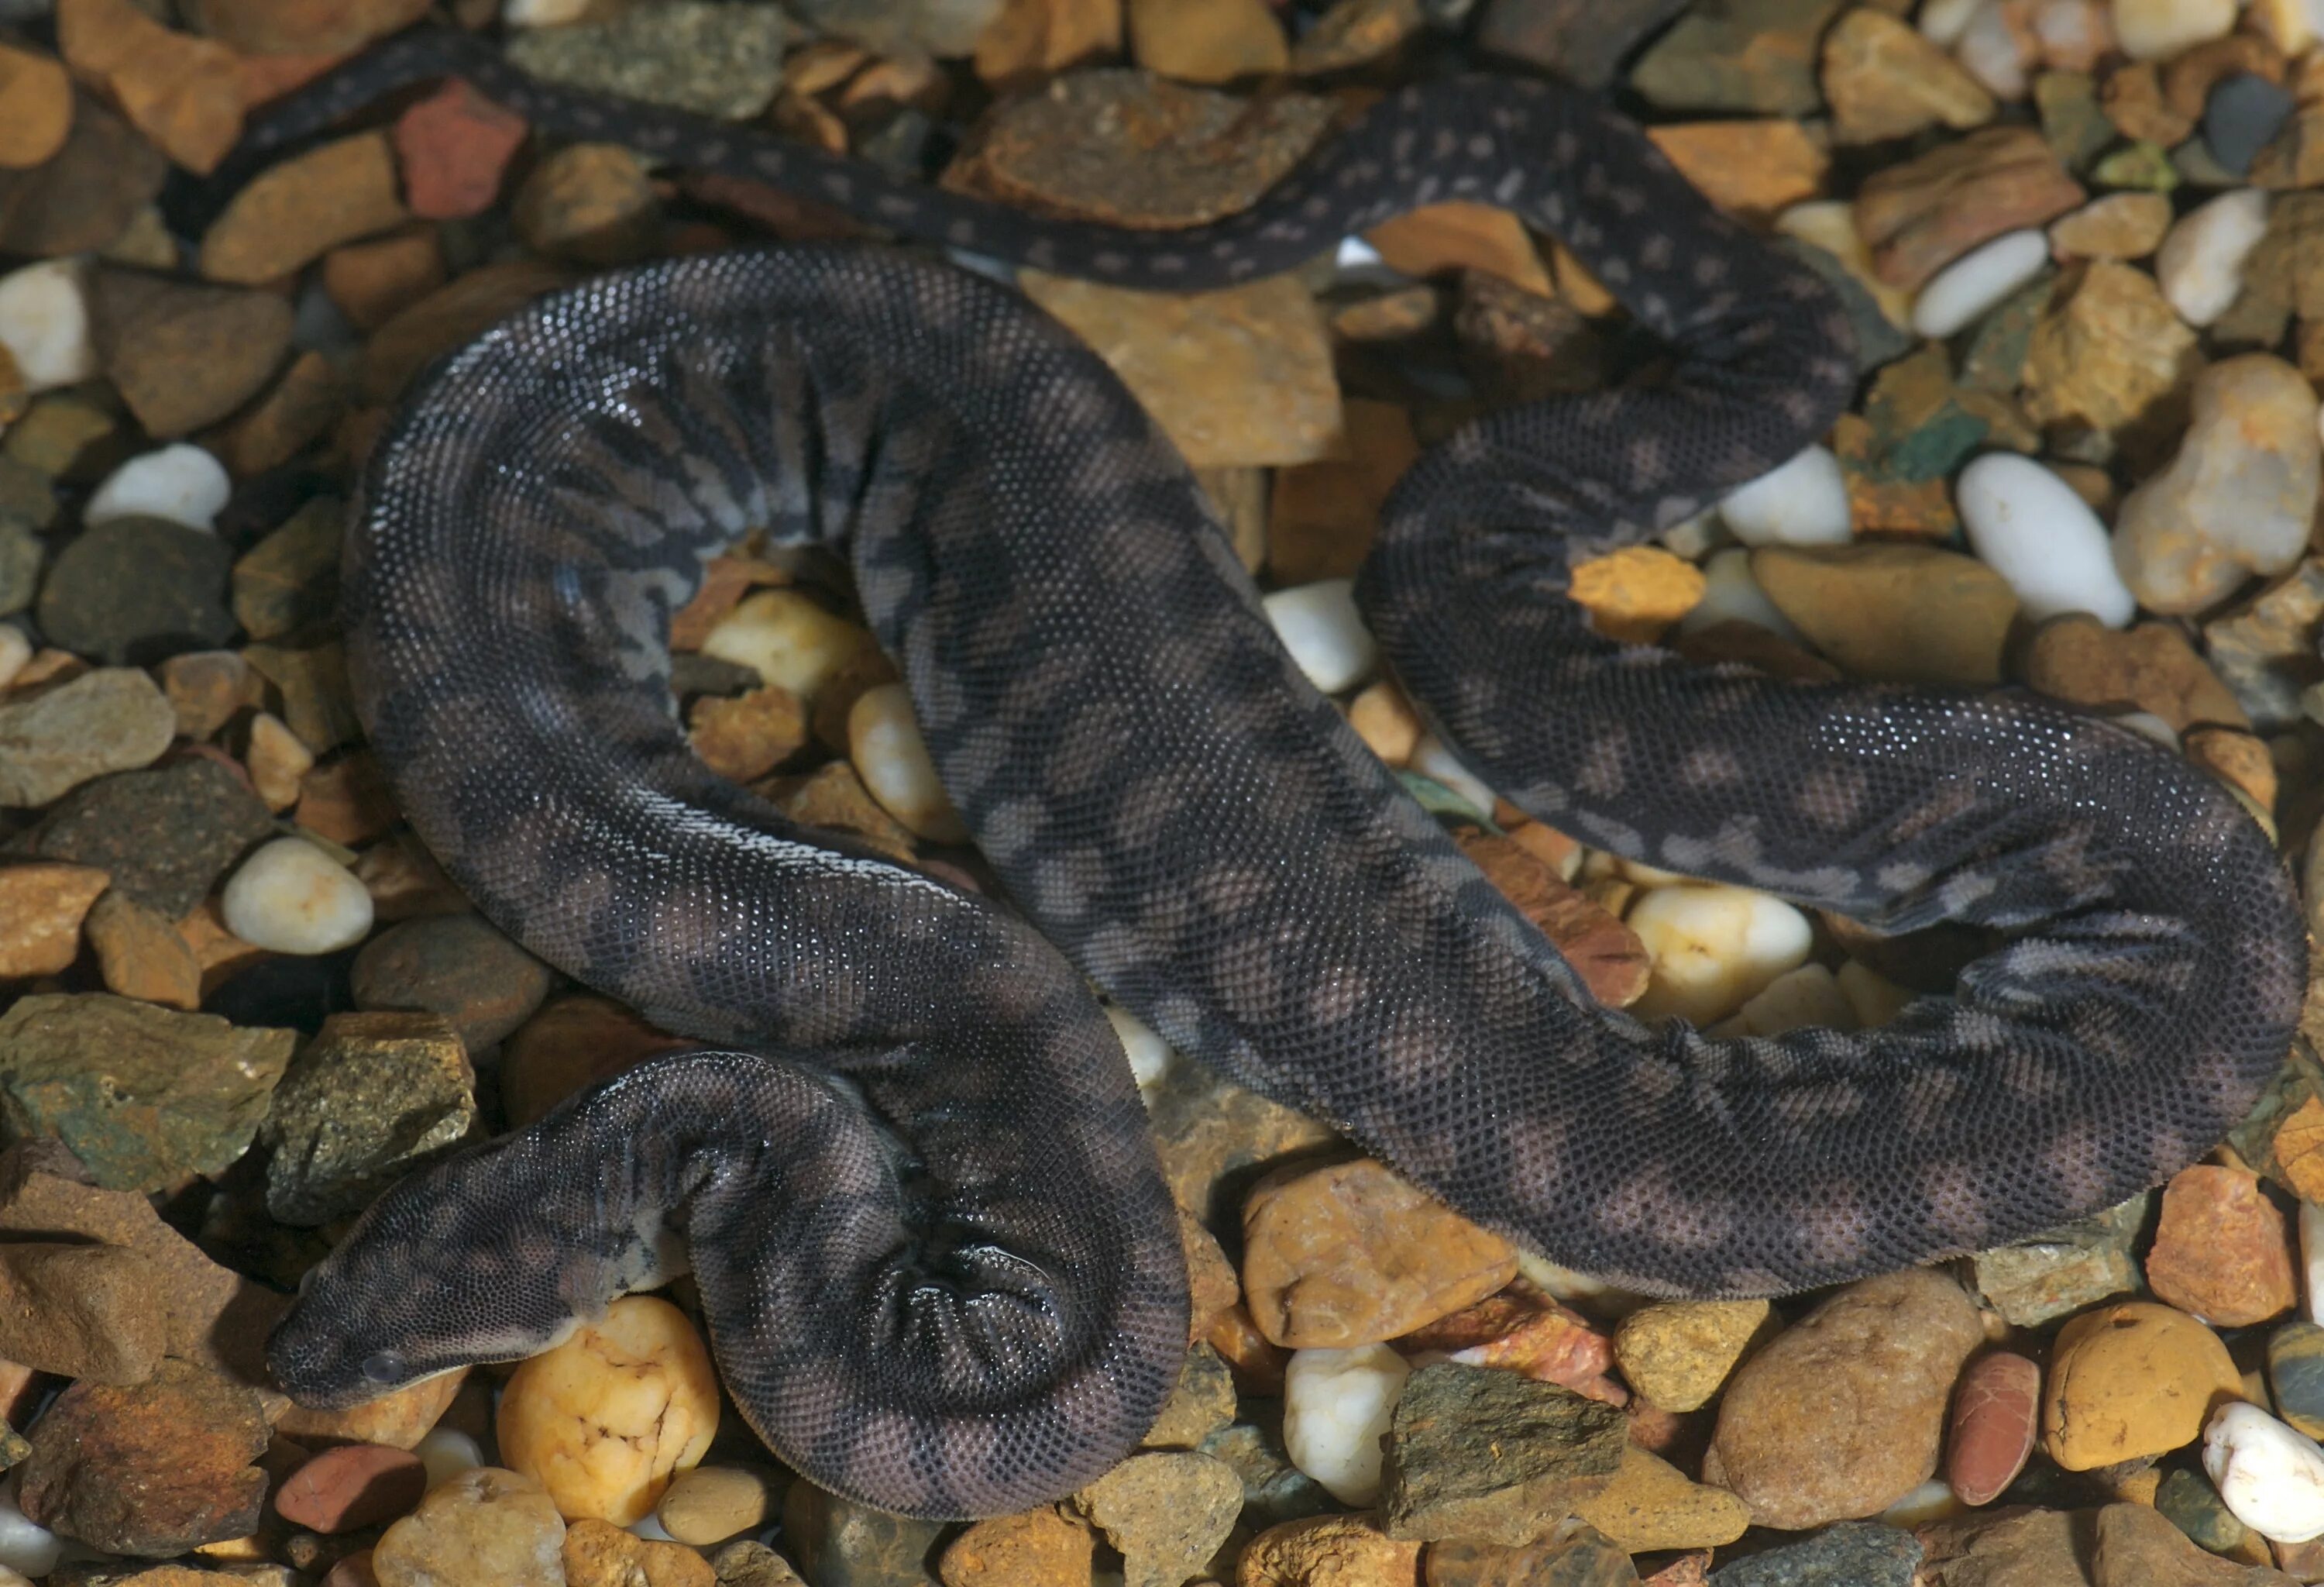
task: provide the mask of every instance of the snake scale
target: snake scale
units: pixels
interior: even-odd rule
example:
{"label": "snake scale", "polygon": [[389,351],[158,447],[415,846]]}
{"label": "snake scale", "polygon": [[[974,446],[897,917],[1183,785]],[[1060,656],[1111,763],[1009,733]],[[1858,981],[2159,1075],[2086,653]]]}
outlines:
{"label": "snake scale", "polygon": [[[551,964],[712,1047],[656,1058],[398,1185],[313,1273],[270,1345],[280,1380],[303,1401],[345,1404],[461,1363],[536,1352],[612,1300],[691,1265],[727,1387],[759,1435],[815,1482],[889,1510],[943,1518],[1021,1509],[1093,1480],[1135,1444],[1176,1378],[1188,1318],[1179,1236],[1135,1087],[1091,983],[1186,1053],[1333,1125],[1469,1216],[1566,1263],[1654,1294],[1780,1294],[1997,1243],[2128,1196],[2195,1158],[2238,1119],[2283,1056],[2306,981],[2301,918],[2273,844],[2219,782],[2127,730],[2034,697],[1790,682],[1600,638],[1565,592],[1574,559],[1638,540],[1817,440],[1853,390],[1844,318],[1820,278],[1710,208],[1633,126],[1589,94],[1514,78],[1444,80],[1393,94],[1245,212],[1185,233],[1138,233],[1018,214],[742,129],[535,82],[470,36],[422,31],[390,42],[293,98],[253,134],[260,156],[409,80],[455,72],[543,129],[778,184],[915,239],[1128,287],[1193,291],[1284,271],[1393,214],[1442,199],[1497,204],[1562,239],[1672,351],[1664,379],[1490,413],[1423,456],[1388,503],[1358,597],[1394,675],[1471,770],[1536,817],[1629,859],[1776,892],[1892,932],[1968,921],[2000,944],[1883,1029],[1722,1039],[1605,1010],[1298,673],[1183,460],[1100,360],[1003,285],[900,249],[803,245],[677,259],[613,272],[521,309],[425,378],[367,461],[348,533],[346,610],[360,712],[412,825],[485,915]],[[938,771],[1015,909],[795,826],[695,761],[671,710],[667,624],[720,548],[751,530],[845,553],[870,625],[902,670]]]}

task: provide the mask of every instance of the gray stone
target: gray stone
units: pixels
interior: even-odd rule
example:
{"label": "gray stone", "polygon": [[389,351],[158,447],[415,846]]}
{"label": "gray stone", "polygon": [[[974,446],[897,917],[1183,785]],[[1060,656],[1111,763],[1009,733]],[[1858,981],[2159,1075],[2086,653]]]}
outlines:
{"label": "gray stone", "polygon": [[54,557],[39,595],[37,613],[42,630],[52,644],[109,664],[151,665],[180,651],[220,648],[235,636],[237,625],[226,602],[232,552],[216,535],[159,518],[133,516],[106,521],[82,533]]}
{"label": "gray stone", "polygon": [[360,1013],[330,1015],[278,1085],[261,1138],[272,1149],[266,1171],[269,1212],[281,1223],[311,1228],[361,1210],[410,1169],[461,1144],[477,1126],[473,1073],[457,1037],[446,1020],[431,1013]]}
{"label": "gray stone", "polygon": [[1687,0],[1489,0],[1475,36],[1479,50],[1541,68],[1586,88],[1602,89],[1611,85],[1618,64],[1637,44],[1687,7]]}
{"label": "gray stone", "polygon": [[0,517],[0,617],[23,611],[31,604],[36,594],[44,551],[43,544],[29,526]]}
{"label": "gray stone", "polygon": [[1668,110],[1718,111],[1804,117],[1822,104],[1817,73],[1820,36],[1841,7],[1842,0],[1702,0],[1651,46],[1631,71],[1630,85],[1655,106]]}
{"label": "gray stone", "polygon": [[64,796],[37,826],[10,843],[11,853],[93,866],[110,874],[114,887],[173,922],[181,919],[198,906],[224,872],[245,849],[274,831],[273,817],[236,772],[217,760],[200,755],[152,770],[119,772],[84,784]]}
{"label": "gray stone", "polygon": [[2011,1244],[1979,1252],[1970,1259],[1972,1287],[2012,1324],[2034,1328],[2116,1295],[2138,1291],[2142,1279],[2130,1250],[2148,1212],[2152,1193],[2144,1193],[2106,1211]]}
{"label": "gray stone", "polygon": [[0,807],[35,807],[47,805],[96,778],[149,766],[169,748],[176,731],[176,715],[163,693],[142,669],[98,669],[20,700],[0,702]]}
{"label": "gray stone", "polygon": [[1711,1573],[1711,1587],[1912,1587],[1924,1551],[1912,1535],[1869,1520],[1834,1524],[1812,1537],[1735,1562]]}
{"label": "gray stone", "polygon": [[1407,1380],[1384,1442],[1381,1528],[1392,1539],[1429,1541],[1454,1537],[1515,1546],[1541,1537],[1580,1500],[1591,1497],[1611,1483],[1627,1441],[1627,1420],[1618,1408],[1518,1373],[1447,1361],[1423,1367]]}
{"label": "gray stone", "polygon": [[767,4],[717,4],[708,0],[647,0],[604,22],[518,31],[506,46],[511,63],[542,78],[587,91],[644,100],[723,119],[746,119],[765,111],[780,86],[782,52],[790,28],[780,9]]}
{"label": "gray stone", "polygon": [[947,1523],[892,1516],[803,1482],[794,1482],[785,1499],[782,1532],[799,1575],[809,1587],[929,1587],[936,1580],[930,1565]]}

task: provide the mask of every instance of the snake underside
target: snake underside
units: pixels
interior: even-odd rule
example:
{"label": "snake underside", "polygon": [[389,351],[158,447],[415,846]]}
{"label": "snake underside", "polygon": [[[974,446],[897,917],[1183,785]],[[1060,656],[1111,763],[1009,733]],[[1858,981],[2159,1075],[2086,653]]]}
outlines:
{"label": "snake underside", "polygon": [[[888,1509],[937,1517],[1020,1509],[1093,1479],[1137,1441],[1177,1374],[1187,1304],[1176,1224],[1134,1087],[1090,982],[1187,1053],[1329,1122],[1464,1213],[1563,1262],[1654,1293],[1778,1294],[2000,1242],[2127,1196],[2195,1158],[2239,1117],[2282,1056],[2305,983],[2305,945],[2289,881],[2267,838],[2219,783],[2127,731],[2033,697],[1789,683],[1599,638],[1565,592],[1571,561],[1646,536],[1817,439],[1853,385],[1843,322],[1818,278],[1710,209],[1631,126],[1586,96],[1520,80],[1469,78],[1400,93],[1245,214],[1187,234],[1137,234],[1019,216],[672,112],[607,106],[530,81],[469,41],[419,34],[327,82],[279,121],[288,137],[398,79],[456,69],[544,127],[802,188],[912,236],[1131,286],[1189,290],[1286,268],[1402,208],[1449,198],[1496,203],[1564,239],[1674,355],[1665,379],[1489,415],[1423,457],[1390,500],[1358,595],[1397,678],[1471,769],[1518,807],[1597,847],[1905,931],[1949,919],[1992,930],[2002,945],[1881,1029],[1720,1039],[1609,1011],[1408,797],[1286,658],[1184,462],[1099,360],[1003,286],[890,249],[798,247],[677,260],[609,275],[523,309],[429,377],[372,456],[350,532],[347,611],[361,713],[412,824],[486,915],[553,964],[715,1048],[657,1059],[392,1191],[321,1269],[272,1344],[278,1375],[301,1398],[345,1401],[466,1361],[530,1353],[619,1293],[674,1271],[666,1231],[682,1232],[730,1390],[763,1438],[816,1482]],[[803,830],[696,761],[670,710],[667,628],[709,556],[753,530],[847,556],[869,624],[901,669],[941,777],[1015,909]]]}

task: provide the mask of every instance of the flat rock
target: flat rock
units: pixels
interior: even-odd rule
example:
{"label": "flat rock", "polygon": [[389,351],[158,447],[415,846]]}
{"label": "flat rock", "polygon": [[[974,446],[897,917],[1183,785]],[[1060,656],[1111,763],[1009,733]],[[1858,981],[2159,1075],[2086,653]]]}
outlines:
{"label": "flat rock", "polygon": [[1677,1301],[1651,1303],[1627,1315],[1616,1330],[1612,1348],[1625,1377],[1638,1392],[1665,1411],[1685,1412],[1701,1408],[1718,1392],[1766,1324],[1772,1309],[1766,1300],[1740,1301]]}
{"label": "flat rock", "polygon": [[502,1468],[479,1467],[460,1473],[431,1489],[414,1511],[389,1527],[373,1551],[373,1567],[382,1587],[464,1587],[466,1583],[490,1582],[497,1587],[567,1587],[562,1555],[567,1527],[539,1482]]}
{"label": "flat rock", "polygon": [[478,93],[463,80],[453,79],[402,113],[395,123],[392,135],[408,208],[422,219],[460,219],[481,214],[491,207],[499,193],[505,170],[529,134],[529,123]]}
{"label": "flat rock", "polygon": [[2292,1269],[2292,1237],[2286,1219],[2263,1191],[2257,1176],[2246,1170],[2198,1164],[2174,1176],[2163,1191],[2160,1224],[2145,1263],[2146,1278],[2160,1299],[2216,1326],[2235,1327],[2267,1321],[2292,1308],[2300,1293]]}
{"label": "flat rock", "polygon": [[1974,1507],[1990,1503],[2014,1481],[2030,1453],[2037,1428],[2040,1395],[2040,1370],[2025,1357],[2004,1350],[1978,1357],[1964,1373],[1955,1391],[1946,1444],[1946,1480],[1962,1503]]}
{"label": "flat rock", "polygon": [[2019,602],[2002,577],[1974,558],[1913,544],[1869,543],[1827,547],[1760,546],[1750,552],[1751,574],[1775,606],[1812,644],[1853,677],[1868,680],[1958,685],[1992,685],[2002,677],[2004,649]]}
{"label": "flat rock", "polygon": [[2078,278],[2063,283],[2032,333],[2024,374],[2024,411],[2037,423],[2091,431],[2124,443],[2156,441],[2176,433],[2200,357],[2197,333],[2178,318],[2150,275],[2134,266],[2110,260],[2093,260],[2083,267]]}
{"label": "flat rock", "polygon": [[2227,1560],[2203,1551],[2153,1509],[2133,1502],[2105,1506],[2096,1514],[2091,1573],[2092,1587],[2291,1587],[2296,1579],[2282,1571]]}
{"label": "flat rock", "polygon": [[367,942],[355,962],[353,985],[358,1006],[367,1010],[426,1010],[447,1019],[466,1050],[478,1053],[512,1033],[540,1007],[550,984],[550,970],[477,916],[461,915],[418,918],[396,924]]}
{"label": "flat rock", "polygon": [[1823,37],[1821,80],[1842,142],[1872,143],[1910,135],[1941,124],[1962,131],[1992,119],[1997,108],[1993,96],[1939,46],[1908,23],[1875,8],[1860,7],[1845,12]]}
{"label": "flat rock", "polygon": [[416,1509],[428,1486],[426,1467],[412,1453],[378,1444],[355,1444],[325,1450],[304,1462],[275,1489],[273,1509],[286,1521],[326,1536],[386,1523]]}
{"label": "flat rock", "polygon": [[1627,1440],[1627,1421],[1618,1410],[1566,1389],[1504,1371],[1446,1362],[1414,1371],[1397,1403],[1387,1437],[1380,1508],[1382,1529],[1393,1537],[1425,1540],[1452,1537],[1516,1545],[1537,1539],[1578,1504],[1603,1492],[1616,1478]]}
{"label": "flat rock", "polygon": [[14,1136],[51,1135],[61,1140],[105,1188],[151,1191],[171,1186],[189,1175],[219,1173],[247,1149],[289,1060],[295,1038],[289,1030],[238,1029],[214,1016],[181,1013],[104,993],[40,995],[22,998],[0,1015],[0,1118]]}
{"label": "flat rock", "polygon": [[2242,1397],[2242,1379],[2217,1334],[2181,1311],[2147,1302],[2127,1302],[2084,1313],[2070,1321],[2057,1335],[2043,1397],[2042,1431],[2044,1452],[2067,1471],[2082,1471],[2171,1452],[2194,1441],[2215,1404]]}
{"label": "flat rock", "polygon": [[1090,1530],[1049,1507],[1020,1514],[994,1518],[973,1524],[945,1547],[937,1567],[937,1579],[948,1587],[1091,1587],[1093,1540]]}
{"label": "flat rock", "polygon": [[1586,88],[1603,89],[1611,84],[1617,68],[1637,44],[1688,7],[1681,0],[1487,0],[1476,33],[1477,47],[1485,53],[1521,60]]}
{"label": "flat rock", "polygon": [[94,903],[110,883],[104,872],[77,865],[37,863],[0,866],[0,980],[58,974],[69,967],[79,954],[82,923]]}
{"label": "flat rock", "polygon": [[93,329],[103,368],[146,432],[157,440],[179,437],[223,419],[261,392],[289,349],[293,309],[279,294],[235,287],[198,284],[107,267],[92,273],[91,300]]}
{"label": "flat rock", "polygon": [[105,871],[121,892],[171,920],[182,919],[197,907],[240,852],[272,830],[272,817],[240,777],[214,760],[190,757],[158,770],[112,774],[84,785],[65,796],[32,831],[11,843],[12,851],[44,859],[66,861]]}
{"label": "flat rock", "polygon": [[1243,1503],[1241,1482],[1232,1471],[1210,1456],[1190,1451],[1137,1453],[1074,1496],[1073,1504],[1099,1529],[1123,1557],[1124,1587],[1177,1587],[1197,1574],[1226,1542]]}
{"label": "flat rock", "polygon": [[239,60],[233,51],[217,42],[162,26],[128,0],[69,0],[60,13],[59,43],[77,76],[103,88],[136,127],[179,165],[201,174],[211,171],[239,139],[243,123],[244,96]]}
{"label": "flat rock", "polygon": [[213,281],[249,286],[290,274],[342,244],[392,229],[410,218],[401,196],[390,133],[382,128],[327,143],[272,166],[238,190],[203,236],[199,252],[200,273]]}
{"label": "flat rock", "polygon": [[231,552],[215,535],[158,517],[133,516],[106,521],[85,531],[56,555],[42,589],[36,611],[43,631],[60,647],[109,664],[151,664],[180,651],[214,648],[233,638],[236,624],[225,602]]}
{"label": "flat rock", "polygon": [[2144,623],[2126,632],[2112,631],[2088,614],[2069,614],[2043,625],[2029,645],[2023,669],[2028,686],[2058,698],[2098,709],[2128,707],[2151,713],[2181,734],[2198,724],[2250,725],[2243,708],[2177,627],[2163,623]]}
{"label": "flat rock", "polygon": [[53,56],[30,50],[0,47],[0,170],[19,171],[42,165],[59,152],[67,139],[72,117],[72,88],[70,77]]}
{"label": "flat rock", "polygon": [[104,1384],[138,1384],[152,1376],[169,1343],[169,1318],[156,1287],[161,1273],[138,1252],[118,1247],[30,1241],[0,1244],[0,1352],[25,1369]]}
{"label": "flat rock", "polygon": [[151,763],[167,749],[176,732],[176,714],[149,675],[139,669],[106,668],[93,670],[23,701],[0,703],[0,806],[33,807],[47,805],[79,785],[108,773],[139,769]]}
{"label": "flat rock", "polygon": [[1751,1523],[1749,1509],[1743,1500],[1727,1490],[1692,1481],[1668,1462],[1632,1442],[1622,1449],[1619,1465],[1611,1482],[1600,1491],[1574,1502],[1572,1512],[1628,1553],[1720,1546],[1738,1539]]}
{"label": "flat rock", "polygon": [[514,32],[506,50],[512,63],[540,77],[583,90],[666,105],[716,118],[742,120],[765,111],[780,84],[783,50],[792,26],[779,9],[770,5],[730,5],[695,0],[650,0],[605,20]]}
{"label": "flat rock", "polygon": [[136,214],[157,197],[169,171],[168,157],[94,96],[82,89],[73,93],[70,124],[63,146],[46,161],[27,169],[0,168],[0,254],[56,257],[101,249],[119,236]]}
{"label": "flat rock", "polygon": [[[1871,1521],[1848,1521],[1829,1527],[1813,1536],[1764,1552],[1721,1567],[1709,1577],[1711,1587],[1914,1587],[1924,1550],[1911,1534]],[[2052,1587],[2062,1587],[2062,1582],[2050,1578]],[[2035,1587],[2029,1578],[2024,1587]]]}
{"label": "flat rock", "polygon": [[336,608],[341,547],[346,530],[346,504],[337,497],[323,496],[309,502],[232,564],[232,607],[242,628],[254,639],[275,640],[330,616]]}
{"label": "flat rock", "polygon": [[1882,280],[1900,288],[1918,288],[1949,263],[1982,243],[2021,227],[2041,226],[2082,202],[2085,193],[2034,128],[1997,125],[1940,143],[1924,155],[1878,170],[1861,185],[1855,204],[1856,220]]}
{"label": "flat rock", "polygon": [[2138,1288],[2142,1281],[2132,1250],[2151,1204],[2144,1193],[2102,1213],[2014,1243],[1977,1253],[1971,1259],[1976,1291],[2008,1322],[2018,1327],[2038,1327],[2097,1303]]}
{"label": "flat rock", "polygon": [[1840,0],[1731,0],[1728,5],[1701,8],[1680,19],[1635,63],[1629,85],[1659,109],[1694,111],[1734,111],[1798,117],[1818,110],[1821,98],[1816,77],[1819,38],[1841,6]]}
{"label": "flat rock", "polygon": [[1583,1521],[1570,1519],[1560,1524],[1541,1540],[1517,1547],[1450,1539],[1429,1545],[1425,1565],[1426,1587],[1633,1587],[1640,1581],[1629,1555],[1617,1541]]}
{"label": "flat rock", "polygon": [[361,1210],[403,1174],[460,1144],[478,1127],[473,1074],[459,1038],[441,1017],[431,1013],[333,1014],[299,1056],[277,1088],[262,1135],[272,1152],[266,1171],[269,1212],[281,1223],[309,1228]]}

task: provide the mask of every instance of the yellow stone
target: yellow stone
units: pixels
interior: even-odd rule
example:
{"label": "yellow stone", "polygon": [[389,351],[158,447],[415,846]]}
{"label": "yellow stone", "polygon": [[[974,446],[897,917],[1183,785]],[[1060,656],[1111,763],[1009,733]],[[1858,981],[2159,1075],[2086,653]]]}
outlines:
{"label": "yellow stone", "polygon": [[1545,297],[1554,292],[1547,269],[1524,225],[1511,212],[1480,204],[1458,201],[1421,207],[1384,222],[1364,234],[1364,238],[1392,269],[1417,278],[1465,268],[1480,269]]}
{"label": "yellow stone", "polygon": [[1650,137],[1688,180],[1720,208],[1752,221],[1766,220],[1789,206],[1821,196],[1831,157],[1797,122],[1783,119],[1750,119],[1667,125],[1650,129]]}
{"label": "yellow stone", "polygon": [[2041,1410],[2043,1449],[2064,1470],[2082,1471],[2168,1453],[2195,1441],[2217,1405],[2244,1398],[2242,1379],[2220,1338],[2199,1321],[2173,1308],[2154,1303],[2129,1302],[2086,1312],[2066,1324],[2055,1342]]}
{"label": "yellow stone", "polygon": [[26,169],[42,164],[62,149],[73,116],[70,82],[63,67],[53,57],[0,44],[0,168]]}
{"label": "yellow stone", "polygon": [[669,1302],[650,1296],[630,1296],[615,1301],[600,1321],[584,1325],[567,1342],[519,1365],[505,1387],[495,1423],[502,1455],[508,1467],[540,1481],[567,1520],[595,1518],[627,1527],[651,1513],[675,1474],[700,1463],[717,1428],[719,1389],[706,1345],[683,1313]]}
{"label": "yellow stone", "polygon": [[111,881],[103,870],[59,863],[34,863],[0,867],[0,980],[59,973],[69,967],[78,955],[82,921]]}
{"label": "yellow stone", "polygon": [[1750,1510],[1741,1499],[1727,1490],[1694,1482],[1668,1462],[1634,1444],[1626,1445],[1612,1483],[1598,1493],[1575,1504],[1572,1513],[1612,1539],[1624,1552],[1711,1547],[1735,1541],[1750,1526]]}
{"label": "yellow stone", "polygon": [[1773,604],[1822,653],[1853,677],[1874,681],[1991,686],[2002,678],[2004,648],[2018,607],[2017,598],[1999,575],[1974,558],[1920,545],[1870,543],[1836,547],[1761,546],[1750,553],[1750,572]]}
{"label": "yellow stone", "polygon": [[1128,0],[1127,19],[1131,53],[1137,63],[1166,77],[1189,82],[1223,83],[1247,77],[1280,73],[1288,67],[1289,51],[1281,27],[1264,0]]}
{"label": "yellow stone", "polygon": [[1661,1410],[1682,1413],[1699,1409],[1717,1393],[1766,1322],[1772,1309],[1766,1300],[1676,1301],[1650,1304],[1627,1315],[1617,1328],[1613,1342],[1617,1361],[1631,1387]]}
{"label": "yellow stone", "polygon": [[1609,638],[1630,643],[1652,643],[1702,600],[1707,584],[1704,576],[1695,566],[1657,547],[1632,546],[1577,564],[1572,571],[1571,596],[1591,614],[1593,627]]}
{"label": "yellow stone", "polygon": [[273,167],[242,189],[204,235],[200,252],[200,272],[208,280],[252,286],[289,274],[344,243],[393,228],[410,218],[401,198],[396,167],[387,132],[382,129],[330,142]]}
{"label": "yellow stone", "polygon": [[202,967],[189,942],[166,918],[115,890],[101,897],[84,920],[84,931],[97,956],[106,987],[115,994],[189,1010],[198,1009],[202,989]]}

